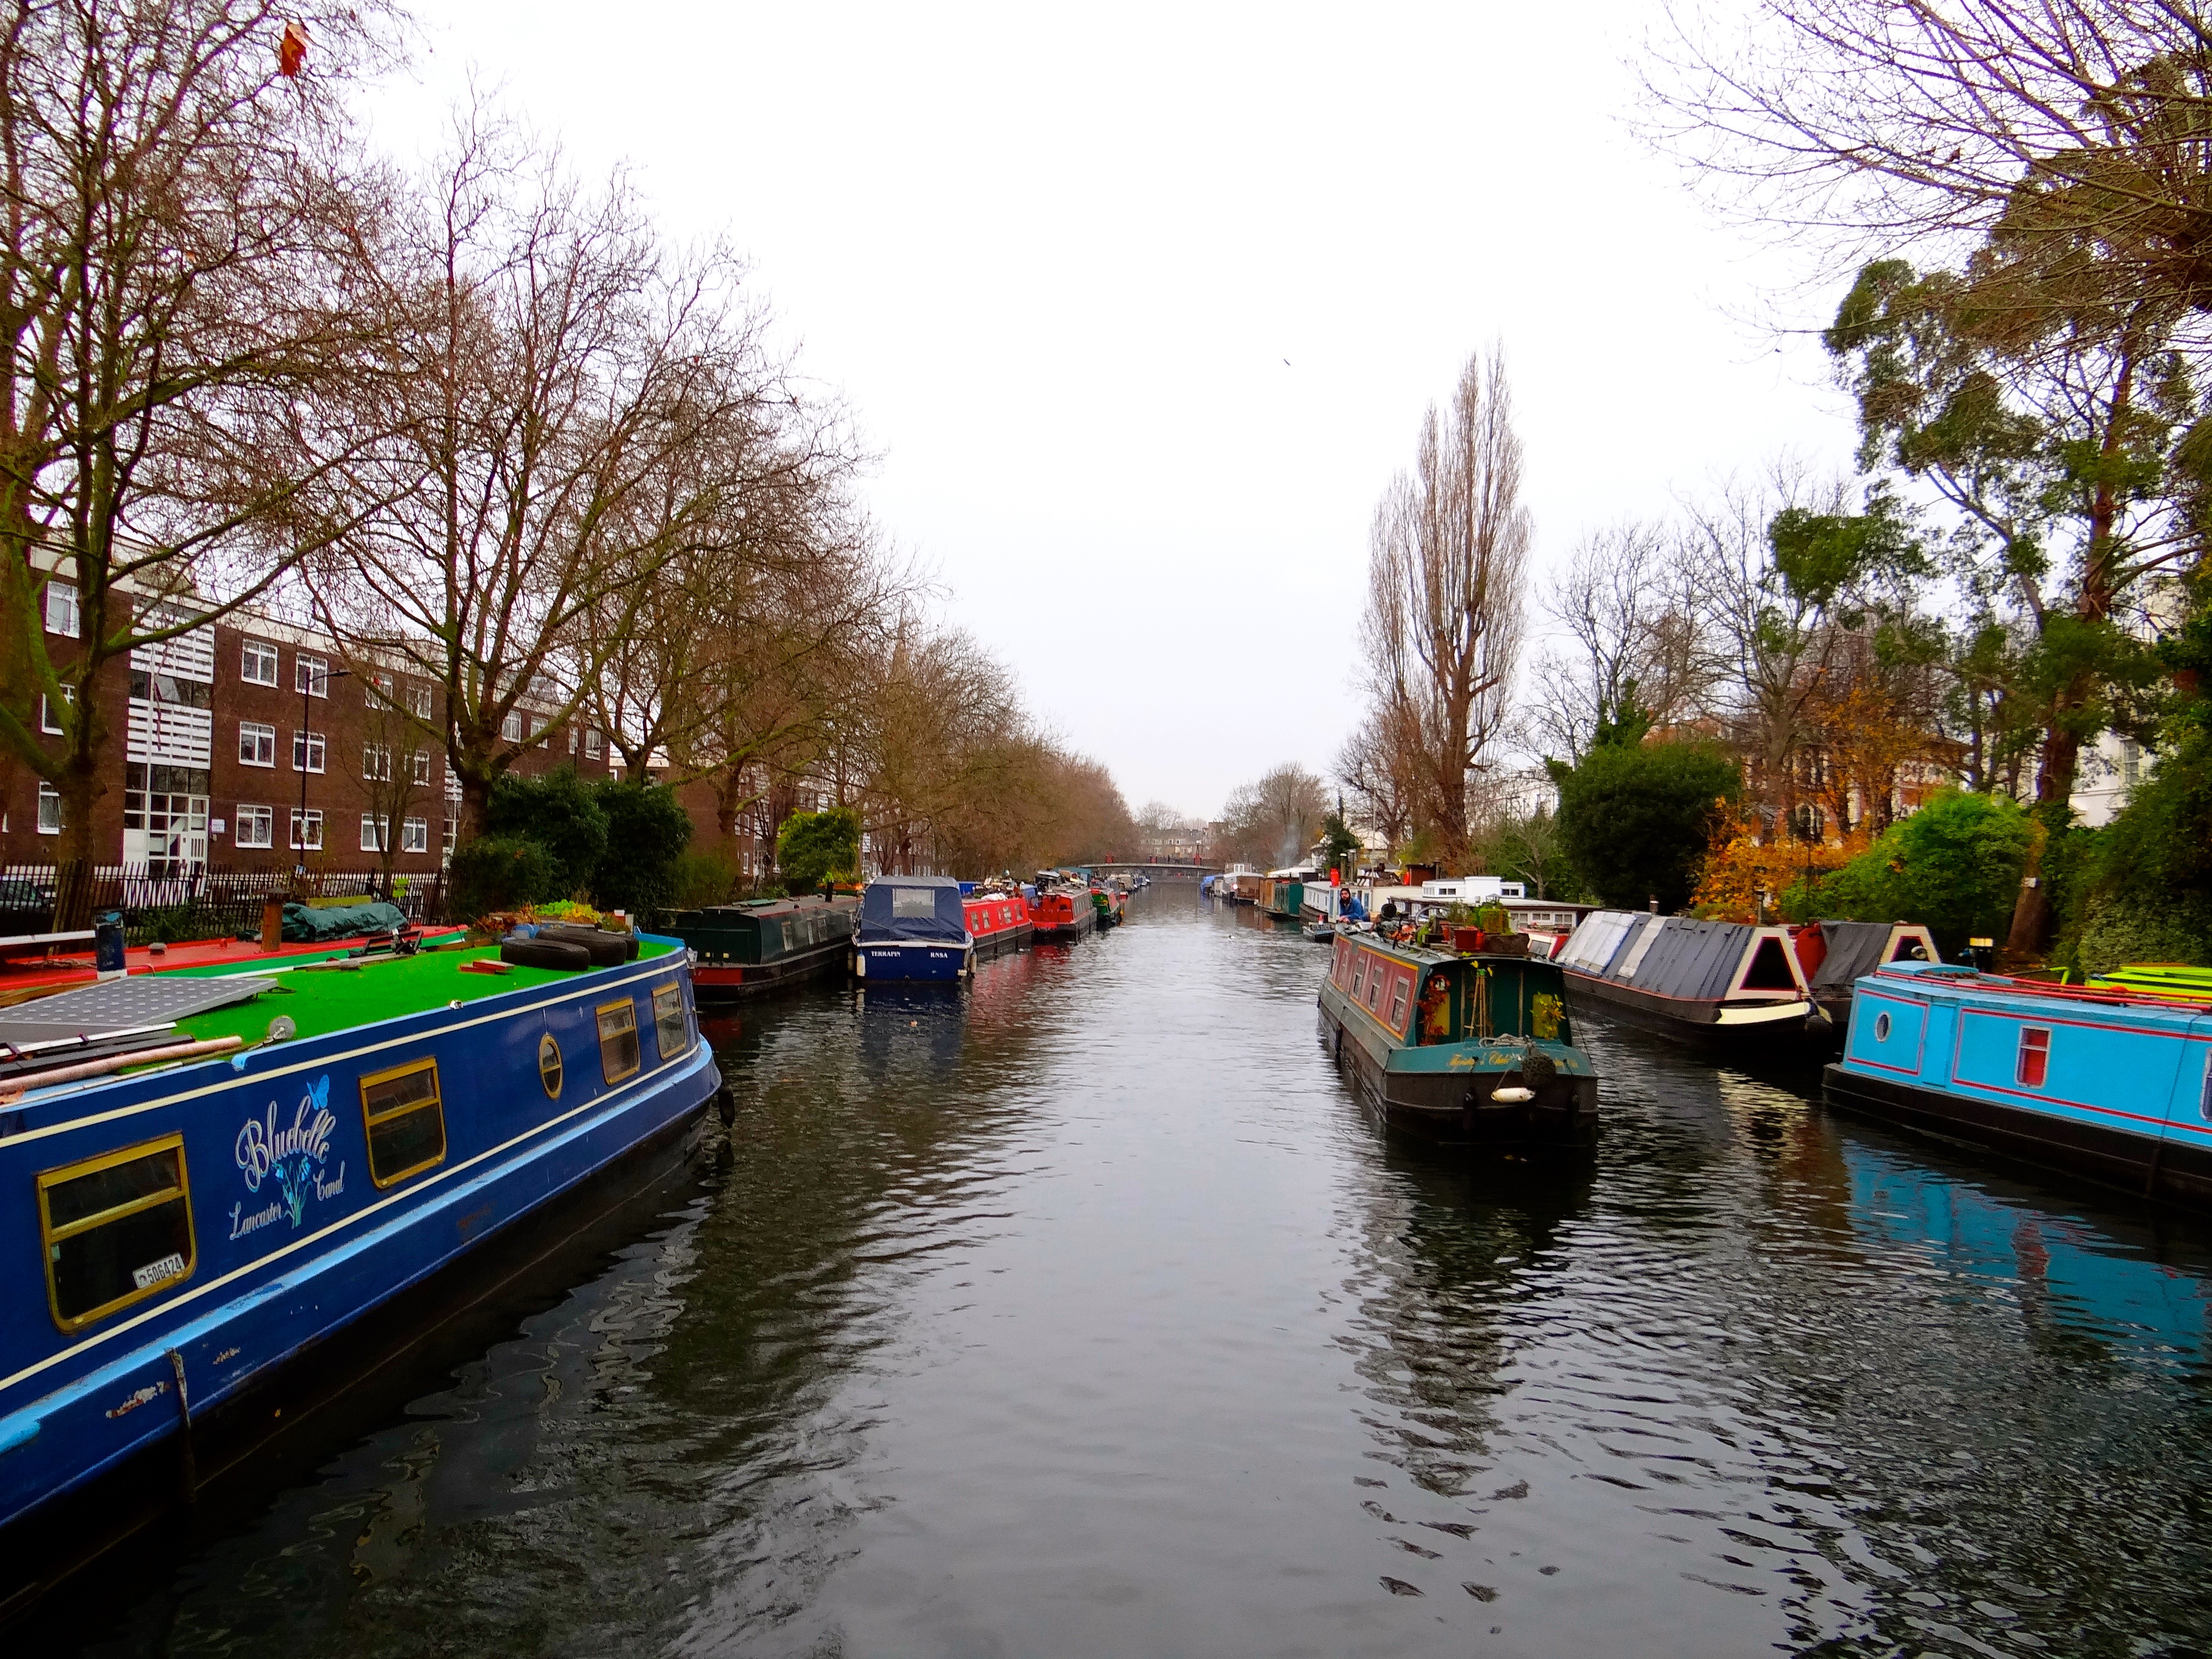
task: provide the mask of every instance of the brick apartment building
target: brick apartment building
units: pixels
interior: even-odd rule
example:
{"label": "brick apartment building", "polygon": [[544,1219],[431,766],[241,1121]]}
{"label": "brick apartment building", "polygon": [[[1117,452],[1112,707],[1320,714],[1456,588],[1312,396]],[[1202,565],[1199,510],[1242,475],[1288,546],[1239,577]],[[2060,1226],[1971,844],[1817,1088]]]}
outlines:
{"label": "brick apartment building", "polygon": [[[122,736],[116,770],[97,805],[94,858],[165,877],[212,865],[236,870],[364,870],[380,863],[380,836],[392,836],[399,874],[430,873],[440,867],[453,842],[460,794],[441,747],[402,718],[402,710],[443,728],[442,697],[438,687],[403,672],[346,674],[331,640],[268,616],[242,611],[110,663],[97,687],[110,731]],[[35,866],[53,863],[61,826],[59,797],[18,760],[0,756],[0,863]],[[510,739],[543,735],[512,769],[530,776],[571,762],[589,779],[620,769],[611,747],[590,727],[551,726],[525,708],[510,717]],[[46,587],[44,623],[53,660],[68,663],[79,628],[76,589],[57,580]],[[39,725],[51,735],[60,729],[51,711],[39,708]]]}

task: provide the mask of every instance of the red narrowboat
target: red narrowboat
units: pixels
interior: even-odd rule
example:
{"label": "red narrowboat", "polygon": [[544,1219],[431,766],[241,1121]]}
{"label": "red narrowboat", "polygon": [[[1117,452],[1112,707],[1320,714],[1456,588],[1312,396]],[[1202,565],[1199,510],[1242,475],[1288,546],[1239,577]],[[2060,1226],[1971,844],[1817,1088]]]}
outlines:
{"label": "red narrowboat", "polygon": [[981,890],[963,899],[966,926],[975,939],[976,959],[983,960],[1005,951],[1018,950],[1031,939],[1035,929],[1027,901],[1018,890]]}
{"label": "red narrowboat", "polygon": [[1072,939],[1092,930],[1097,924],[1097,912],[1092,896],[1087,888],[1069,884],[1041,887],[1029,907],[1037,939]]}

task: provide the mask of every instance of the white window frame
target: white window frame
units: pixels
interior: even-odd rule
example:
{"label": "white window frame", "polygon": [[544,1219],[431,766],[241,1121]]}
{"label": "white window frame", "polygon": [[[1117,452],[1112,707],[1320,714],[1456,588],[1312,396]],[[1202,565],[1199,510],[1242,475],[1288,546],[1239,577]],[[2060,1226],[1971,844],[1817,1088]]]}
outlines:
{"label": "white window frame", "polygon": [[604,748],[604,735],[596,728],[588,726],[585,729],[584,740],[584,754],[588,758],[597,759],[601,757]]}
{"label": "white window frame", "polygon": [[267,806],[240,804],[234,808],[234,847],[240,848],[269,848],[273,847],[273,810]]}
{"label": "white window frame", "polygon": [[397,687],[394,677],[389,673],[370,671],[362,676],[365,707],[372,708],[397,707]]}
{"label": "white window frame", "polygon": [[[244,766],[273,769],[276,766],[276,727],[268,723],[241,720],[239,724],[239,763]],[[249,737],[253,740],[254,747],[251,754],[248,750]]]}
{"label": "white window frame", "polygon": [[[64,735],[64,728],[52,716],[50,701],[42,692],[40,702],[40,731],[47,735]],[[64,684],[59,687],[63,702],[74,705],[76,699],[75,688]]]}
{"label": "white window frame", "polygon": [[425,854],[428,850],[428,826],[426,817],[411,817],[403,819],[401,852],[407,854]]}
{"label": "white window frame", "polygon": [[64,828],[61,799],[58,792],[51,783],[42,781],[39,783],[36,827],[40,835],[59,835]]}
{"label": "white window frame", "polygon": [[[278,685],[281,669],[281,653],[276,645],[248,638],[241,641],[240,677],[242,683],[272,687]],[[257,665],[266,668],[265,674],[255,672]]]}
{"label": "white window frame", "polygon": [[428,787],[432,782],[432,754],[428,750],[418,748],[409,750],[411,783],[416,786]]}
{"label": "white window frame", "polygon": [[[303,769],[310,775],[321,775],[326,772],[326,734],[311,730],[303,732],[295,728],[292,750],[293,769],[295,773]],[[306,762],[304,769],[301,765],[303,750]]]}
{"label": "white window frame", "polygon": [[512,709],[503,717],[501,730],[501,737],[503,741],[521,742],[527,733],[525,718],[520,711]]}
{"label": "white window frame", "polygon": [[389,782],[392,776],[392,753],[391,744],[372,742],[364,743],[363,769],[363,781]]}
{"label": "white window frame", "polygon": [[323,814],[320,809],[308,809],[305,815],[305,823],[313,837],[303,845],[301,836],[302,814],[297,807],[289,810],[289,842],[292,851],[319,851],[322,849],[324,835]]}
{"label": "white window frame", "polygon": [[46,585],[42,609],[46,632],[75,639],[80,635],[82,623],[78,589],[74,585],[50,578]]}
{"label": "white window frame", "polygon": [[295,676],[293,692],[325,699],[328,697],[330,666],[327,659],[298,653],[295,656]]}
{"label": "white window frame", "polygon": [[360,851],[380,853],[385,851],[390,830],[388,816],[365,813],[361,814]]}
{"label": "white window frame", "polygon": [[404,692],[406,705],[409,711],[416,719],[427,722],[430,720],[433,699],[431,688],[409,686]]}
{"label": "white window frame", "polygon": [[580,729],[573,721],[568,728],[568,751],[572,756],[579,753]]}

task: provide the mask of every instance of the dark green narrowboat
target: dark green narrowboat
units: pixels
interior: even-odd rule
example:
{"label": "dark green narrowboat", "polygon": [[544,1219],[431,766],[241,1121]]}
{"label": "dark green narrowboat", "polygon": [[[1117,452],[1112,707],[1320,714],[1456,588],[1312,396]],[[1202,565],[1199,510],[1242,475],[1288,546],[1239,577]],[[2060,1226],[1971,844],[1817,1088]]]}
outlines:
{"label": "dark green narrowboat", "polygon": [[1596,1076],[1588,1056],[1573,1044],[1563,975],[1553,963],[1507,956],[1466,957],[1393,943],[1370,934],[1351,934],[1335,939],[1330,974],[1319,992],[1322,1033],[1340,1065],[1349,1066],[1362,1101],[1389,1127],[1444,1149],[1522,1154],[1583,1152],[1595,1145],[1597,1121]]}
{"label": "dark green narrowboat", "polygon": [[736,1000],[778,989],[845,967],[857,929],[861,902],[857,896],[840,894],[826,901],[819,896],[751,901],[678,912],[670,930],[695,952],[695,995],[700,1002]]}

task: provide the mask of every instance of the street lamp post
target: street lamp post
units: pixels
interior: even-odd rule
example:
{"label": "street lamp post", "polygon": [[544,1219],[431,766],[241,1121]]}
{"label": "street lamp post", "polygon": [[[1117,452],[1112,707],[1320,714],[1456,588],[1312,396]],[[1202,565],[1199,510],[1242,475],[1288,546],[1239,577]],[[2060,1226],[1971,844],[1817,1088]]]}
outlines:
{"label": "street lamp post", "polygon": [[[300,799],[294,877],[304,893],[307,868],[305,860],[307,805],[308,761],[310,755],[310,699],[315,677],[295,659],[303,708],[296,759],[300,777]],[[351,677],[349,669],[326,667],[321,672],[326,703],[331,681]],[[328,736],[326,732],[326,770]]]}

